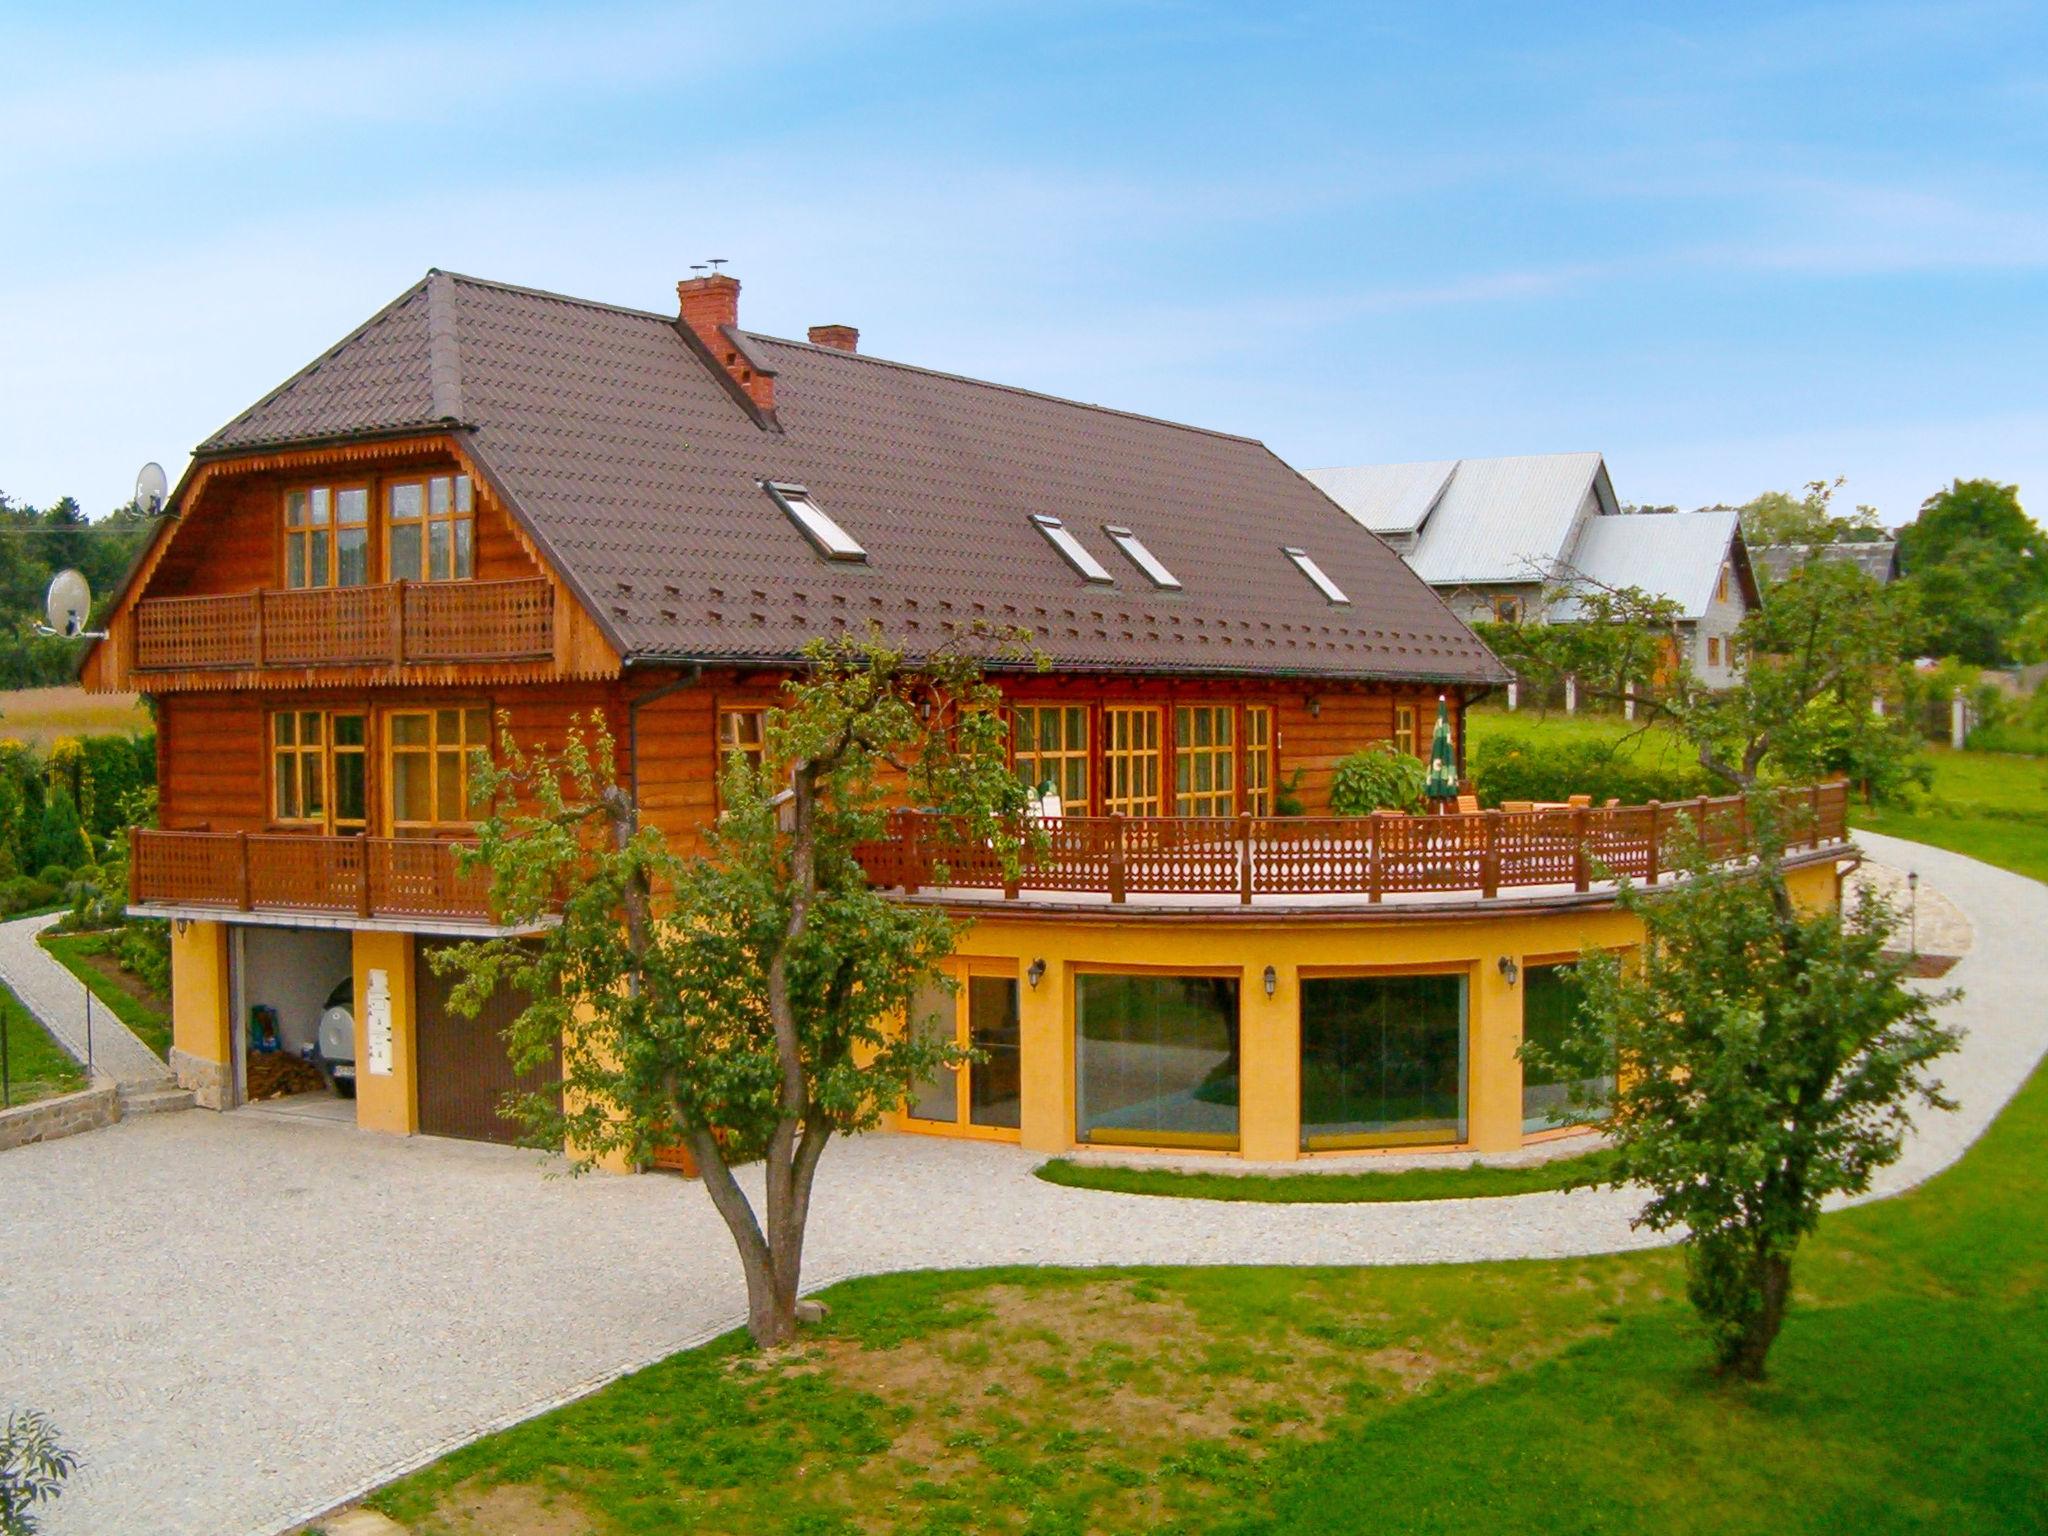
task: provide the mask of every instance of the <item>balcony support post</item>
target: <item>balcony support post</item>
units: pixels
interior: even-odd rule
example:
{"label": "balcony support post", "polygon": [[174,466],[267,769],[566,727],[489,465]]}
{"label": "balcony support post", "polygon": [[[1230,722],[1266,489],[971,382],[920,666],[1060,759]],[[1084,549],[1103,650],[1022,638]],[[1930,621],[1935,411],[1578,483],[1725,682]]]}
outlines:
{"label": "balcony support post", "polygon": [[1484,810],[1481,820],[1482,836],[1481,876],[1482,894],[1486,900],[1498,897],[1500,869],[1499,846],[1503,814],[1497,807]]}
{"label": "balcony support post", "polygon": [[366,920],[372,915],[374,908],[371,881],[371,847],[368,838],[364,836],[355,840],[357,867],[357,915]]}
{"label": "balcony support post", "polygon": [[406,579],[401,578],[393,584],[391,598],[392,606],[390,621],[392,662],[396,666],[403,666],[406,658],[405,637],[405,616],[407,585]]}
{"label": "balcony support post", "polygon": [[1587,807],[1580,806],[1572,809],[1572,823],[1574,875],[1574,887],[1577,892],[1587,892],[1590,887],[1590,861],[1588,847],[1591,813]]}
{"label": "balcony support post", "polygon": [[1382,900],[1384,882],[1380,833],[1382,822],[1375,816],[1369,815],[1361,821],[1367,840],[1368,884],[1368,900],[1376,904]]}
{"label": "balcony support post", "polygon": [[1252,904],[1254,879],[1253,860],[1253,817],[1248,813],[1241,813],[1239,817],[1240,869],[1239,887],[1240,903],[1247,906]]}
{"label": "balcony support post", "polygon": [[267,649],[265,620],[266,594],[259,590],[255,595],[253,610],[253,658],[256,668],[261,669],[267,665]]}
{"label": "balcony support post", "polygon": [[249,835],[245,830],[236,833],[237,845],[237,903],[239,910],[246,912],[253,911],[249,842]]}
{"label": "balcony support post", "polygon": [[1661,820],[1661,802],[1653,799],[1647,803],[1649,821],[1646,852],[1646,884],[1653,886],[1658,882],[1661,870],[1660,826]]}
{"label": "balcony support post", "polygon": [[1123,903],[1126,899],[1126,882],[1125,819],[1122,813],[1115,813],[1110,818],[1110,845],[1108,851],[1108,876],[1109,896],[1112,903]]}

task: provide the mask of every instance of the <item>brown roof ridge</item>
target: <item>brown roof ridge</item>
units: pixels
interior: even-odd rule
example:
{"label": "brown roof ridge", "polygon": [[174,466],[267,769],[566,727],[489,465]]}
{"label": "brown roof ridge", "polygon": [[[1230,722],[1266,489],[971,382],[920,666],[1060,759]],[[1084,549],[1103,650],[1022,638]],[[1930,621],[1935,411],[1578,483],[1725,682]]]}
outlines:
{"label": "brown roof ridge", "polygon": [[456,282],[518,295],[548,300],[583,308],[654,321],[664,325],[674,326],[676,315],[644,310],[638,307],[591,299],[555,291],[435,268],[428,274],[443,276]]}
{"label": "brown roof ridge", "polygon": [[961,383],[1022,397],[1101,413],[1147,424],[1163,426],[1228,441],[1248,444],[1272,451],[1261,439],[1023,387],[862,353],[747,330],[743,334],[756,341],[855,362],[901,370],[951,382]]}

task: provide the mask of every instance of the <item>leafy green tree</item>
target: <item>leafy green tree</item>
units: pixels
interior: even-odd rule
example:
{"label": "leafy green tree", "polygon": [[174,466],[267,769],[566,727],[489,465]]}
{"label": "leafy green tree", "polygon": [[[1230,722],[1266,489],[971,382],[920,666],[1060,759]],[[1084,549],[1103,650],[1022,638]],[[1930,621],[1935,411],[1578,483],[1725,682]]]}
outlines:
{"label": "leafy green tree", "polygon": [[[763,768],[732,756],[722,775],[723,816],[706,831],[702,857],[678,857],[618,783],[609,735],[594,717],[557,752],[530,756],[508,746],[502,766],[479,762],[480,787],[506,807],[479,828],[479,853],[504,920],[523,926],[559,909],[561,919],[534,941],[499,939],[453,950],[456,1006],[475,1008],[503,983],[531,1000],[509,1030],[516,1061],[531,1068],[562,1054],[562,1101],[531,1096],[520,1108],[537,1143],[564,1145],[580,1167],[610,1152],[637,1161],[680,1139],[690,1150],[743,1261],[752,1338],[769,1347],[792,1337],[806,1223],[817,1165],[831,1136],[870,1128],[959,1052],[900,1022],[954,945],[962,925],[940,908],[890,899],[871,888],[857,851],[886,830],[885,786],[896,773],[915,804],[935,808],[966,846],[990,849],[1014,868],[1025,789],[1008,770],[1001,698],[969,655],[953,649],[919,661],[873,637],[816,643],[766,724]],[[735,1161],[764,1160],[759,1211],[732,1172]]]}
{"label": "leafy green tree", "polygon": [[1836,514],[1831,505],[1835,493],[1845,482],[1841,476],[1833,481],[1810,481],[1800,497],[1784,491],[1766,491],[1738,509],[1744,539],[1751,545],[1820,545],[1876,541],[1886,537],[1875,507],[1859,505],[1852,514]]}
{"label": "leafy green tree", "polygon": [[[1733,870],[1690,856],[1686,883],[1658,890],[1626,889],[1620,901],[1645,924],[1646,941],[1633,965],[1597,952],[1578,964],[1585,1000],[1562,1038],[1547,1050],[1531,1041],[1522,1052],[1534,1066],[1575,1084],[1568,1119],[1603,1115],[1615,1148],[1602,1182],[1647,1186],[1652,1196],[1634,1224],[1683,1234],[1690,1299],[1709,1333],[1718,1370],[1741,1378],[1759,1379],[1791,1298],[1794,1258],[1829,1195],[1862,1193],[1876,1171],[1899,1158],[1913,1105],[1950,1108],[1927,1066],[1957,1045],[1959,1033],[1936,1020],[1937,999],[1906,985],[1906,960],[1888,949],[1898,918],[1882,899],[1867,893],[1853,912],[1800,909],[1789,892],[1766,800],[1751,805],[1764,830],[1764,853],[1756,868]],[[1622,1067],[1610,1103],[1599,1081],[1613,1072]]]}
{"label": "leafy green tree", "polygon": [[54,1424],[42,1412],[12,1410],[0,1424],[0,1536],[34,1536],[41,1528],[38,1507],[52,1503],[61,1493],[63,1484],[78,1467],[78,1456],[60,1445]]}
{"label": "leafy green tree", "polygon": [[2009,644],[2030,612],[2048,601],[2048,538],[2021,507],[2017,487],[1983,479],[1958,481],[1925,501],[1916,520],[1900,530],[1900,557],[1905,579],[1916,591],[1928,625],[1927,642],[1932,654],[1957,657],[1981,665],[1997,665],[2011,658]]}

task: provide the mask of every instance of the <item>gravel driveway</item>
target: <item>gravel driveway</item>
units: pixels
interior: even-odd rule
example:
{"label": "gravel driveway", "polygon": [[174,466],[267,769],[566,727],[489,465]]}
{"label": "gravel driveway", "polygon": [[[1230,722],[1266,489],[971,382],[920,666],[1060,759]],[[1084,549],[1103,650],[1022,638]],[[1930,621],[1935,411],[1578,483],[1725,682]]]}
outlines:
{"label": "gravel driveway", "polygon": [[[533,1154],[429,1138],[401,1142],[336,1125],[192,1112],[133,1120],[104,1132],[0,1154],[0,1404],[50,1410],[87,1464],[49,1519],[51,1536],[201,1536],[279,1531],[466,1440],[740,1322],[743,1291],[724,1230],[697,1186],[668,1178],[545,1178]],[[1311,1208],[1187,1202],[1061,1189],[1031,1179],[1033,1156],[995,1145],[879,1135],[832,1149],[823,1168],[807,1273],[814,1284],[873,1270],[1026,1262],[1397,1263],[1574,1254],[1645,1245],[1627,1226],[1633,1198],[1598,1192],[1494,1200]],[[1928,1125],[1880,1188],[1892,1193],[1945,1167],[1983,1129],[2048,1046],[2037,951],[2048,926],[2048,888],[1939,851],[1869,836],[1871,853],[1945,891],[1976,925],[1977,947],[1949,978],[1970,992],[1957,1012],[1972,1034],[1943,1074],[1963,1109]]]}

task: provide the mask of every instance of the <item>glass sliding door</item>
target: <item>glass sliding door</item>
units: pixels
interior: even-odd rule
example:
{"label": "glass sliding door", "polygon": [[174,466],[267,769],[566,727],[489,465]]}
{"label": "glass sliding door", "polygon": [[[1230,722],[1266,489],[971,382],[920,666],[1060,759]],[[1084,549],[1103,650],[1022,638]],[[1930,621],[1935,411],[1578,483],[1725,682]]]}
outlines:
{"label": "glass sliding door", "polygon": [[1451,1143],[1465,1140],[1467,1107],[1467,977],[1457,974],[1304,978],[1301,989],[1301,1116],[1303,1145],[1310,1148]]}
{"label": "glass sliding door", "polygon": [[922,989],[910,1008],[911,1026],[921,1037],[975,1050],[980,1057],[961,1066],[941,1069],[933,1078],[914,1086],[904,1110],[906,1120],[914,1125],[977,1128],[999,1134],[1015,1132],[1021,1124],[1021,1028],[1017,977],[1010,972],[994,970],[990,962],[969,961],[956,989],[935,981]]}
{"label": "glass sliding door", "polygon": [[[1523,1040],[1553,1050],[1561,1043],[1580,1006],[1584,991],[1573,966],[1567,964],[1527,965],[1524,970]],[[1523,1064],[1523,1132],[1536,1132],[1576,1122],[1589,1111],[1584,1107],[1572,1110],[1573,1080],[1560,1071],[1540,1068],[1525,1060]],[[1615,1090],[1615,1076],[1610,1073],[1576,1081],[1585,1094],[1604,1104]],[[1572,1113],[1572,1119],[1553,1118],[1552,1110]]]}
{"label": "glass sliding door", "polygon": [[1075,979],[1077,1140],[1092,1143],[1235,1148],[1239,1129],[1239,982],[1233,977],[1085,973]]}

